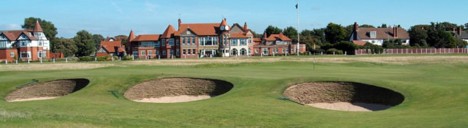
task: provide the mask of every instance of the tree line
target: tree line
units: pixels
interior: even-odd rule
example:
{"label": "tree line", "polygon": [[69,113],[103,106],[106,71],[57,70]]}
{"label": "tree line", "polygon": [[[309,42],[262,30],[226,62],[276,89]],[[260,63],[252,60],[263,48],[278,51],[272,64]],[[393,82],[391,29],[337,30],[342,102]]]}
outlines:
{"label": "tree line", "polygon": [[[414,47],[423,48],[427,48],[431,47],[436,48],[456,48],[465,47],[467,43],[455,37],[453,31],[457,28],[468,28],[468,23],[461,25],[448,22],[444,22],[440,23],[435,23],[415,25],[408,30],[410,37],[410,46],[406,46],[402,45],[403,40],[385,40],[382,46],[378,46],[368,43],[364,46],[357,46],[352,42],[350,42],[350,37],[353,31],[353,24],[345,26],[339,25],[341,24],[329,23],[325,28],[309,29],[302,30],[300,34],[295,27],[290,26],[283,29],[270,25],[264,30],[264,34],[268,35],[282,33],[292,39],[294,44],[298,42],[297,38],[298,32],[300,35],[300,44],[307,44],[307,50],[316,53],[341,53],[354,54],[354,50],[363,48],[368,49],[401,48],[409,48]],[[101,42],[105,38],[99,34],[93,34],[85,30],[78,31],[73,38],[56,37],[57,33],[57,29],[52,22],[33,17],[25,18],[22,28],[27,29],[33,29],[36,21],[39,20],[46,36],[51,41],[51,51],[55,53],[59,52],[63,53],[66,57],[76,56],[77,57],[93,55],[99,47]],[[358,26],[361,28],[385,28],[390,27],[385,24],[378,26],[365,24]],[[113,38],[122,39],[122,43],[125,44],[127,37],[126,35],[119,35]],[[256,38],[261,38],[265,35],[253,32]]]}
{"label": "tree line", "polygon": [[[85,30],[78,31],[75,36],[71,38],[57,37],[57,29],[52,22],[41,19],[42,18],[29,17],[24,20],[24,24],[22,26],[23,29],[34,29],[36,21],[39,21],[41,26],[43,29],[45,35],[50,42],[51,52],[56,53],[63,53],[67,57],[77,57],[88,56],[92,55],[99,49],[101,40],[102,41],[106,39],[100,34],[94,34],[89,32]],[[127,35],[119,35],[114,37],[116,39],[122,39],[122,43],[125,43],[127,39]]]}

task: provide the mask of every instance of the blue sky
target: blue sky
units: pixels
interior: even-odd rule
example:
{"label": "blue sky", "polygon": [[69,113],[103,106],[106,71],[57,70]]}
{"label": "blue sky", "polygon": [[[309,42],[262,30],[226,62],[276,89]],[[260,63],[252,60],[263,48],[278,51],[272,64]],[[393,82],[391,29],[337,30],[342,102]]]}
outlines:
{"label": "blue sky", "polygon": [[[250,28],[259,33],[263,32],[268,25],[273,25],[282,28],[289,26],[296,26],[296,19],[295,0],[0,0],[1,17],[0,24],[0,30],[20,29],[20,25],[24,23],[24,18],[31,17],[38,17],[53,22],[59,31],[58,37],[73,37],[78,30],[85,30],[105,36],[127,35],[131,29],[140,34],[162,33],[169,23],[177,27],[177,19],[180,17],[184,23],[206,23],[220,22],[223,17],[227,18],[229,24],[247,22]],[[355,22],[369,24],[377,26],[383,23],[390,25],[401,25],[406,28],[416,24],[427,24],[431,22],[438,22],[449,21],[458,24],[468,23],[468,0],[462,0],[341,0],[300,0],[300,29],[308,29],[321,28],[332,22],[344,25],[349,25]]]}

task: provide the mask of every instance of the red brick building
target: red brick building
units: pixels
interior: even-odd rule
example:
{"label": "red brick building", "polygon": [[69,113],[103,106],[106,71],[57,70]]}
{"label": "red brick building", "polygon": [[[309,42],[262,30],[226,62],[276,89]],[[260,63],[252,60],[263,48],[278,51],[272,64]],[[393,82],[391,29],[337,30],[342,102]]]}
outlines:
{"label": "red brick building", "polygon": [[114,39],[109,39],[107,40],[101,41],[100,46],[97,52],[96,51],[96,55],[97,57],[108,56],[117,56],[121,57],[124,56],[125,52],[125,47],[122,45],[120,40],[115,41]]}
{"label": "red brick building", "polygon": [[50,50],[50,43],[43,32],[40,22],[36,21],[34,29],[30,30],[14,30],[0,31],[0,61],[9,61],[11,62],[17,59],[21,61],[37,61],[41,59],[48,59],[51,57]]}

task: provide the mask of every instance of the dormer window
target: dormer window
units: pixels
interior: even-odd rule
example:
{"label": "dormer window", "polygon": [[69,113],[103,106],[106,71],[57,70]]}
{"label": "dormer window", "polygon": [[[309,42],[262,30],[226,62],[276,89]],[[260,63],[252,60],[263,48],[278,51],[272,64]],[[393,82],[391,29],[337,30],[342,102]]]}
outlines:
{"label": "dormer window", "polygon": [[370,38],[374,39],[377,38],[377,32],[375,31],[370,31],[369,34]]}

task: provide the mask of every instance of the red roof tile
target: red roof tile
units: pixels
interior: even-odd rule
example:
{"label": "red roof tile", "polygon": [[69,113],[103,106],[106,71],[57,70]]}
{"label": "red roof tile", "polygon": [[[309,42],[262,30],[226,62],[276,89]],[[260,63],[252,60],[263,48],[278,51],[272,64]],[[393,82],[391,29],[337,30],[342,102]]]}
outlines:
{"label": "red roof tile", "polygon": [[279,34],[272,34],[267,38],[265,39],[268,41],[274,41],[278,40],[285,41],[293,41],[288,37],[286,36],[281,33]]}
{"label": "red roof tile", "polygon": [[101,47],[105,49],[110,53],[114,53],[117,47],[118,52],[122,52],[124,51],[121,45],[121,41],[101,41]]}
{"label": "red roof tile", "polygon": [[35,26],[33,30],[35,32],[43,32],[43,30],[38,20],[36,20]]}
{"label": "red roof tile", "polygon": [[180,36],[182,33],[183,32],[188,31],[186,30],[191,30],[195,34],[199,36],[211,36],[218,35],[219,25],[221,24],[217,23],[199,23],[197,24],[180,24],[180,31],[178,31],[174,33],[176,36]]}
{"label": "red roof tile", "polygon": [[[394,28],[358,28],[357,33],[358,33],[358,37],[360,40],[365,39],[410,39],[409,34],[405,29],[401,28],[397,28],[397,35],[398,36],[394,37]],[[376,38],[371,38],[369,33],[373,31],[377,32],[376,33]]]}
{"label": "red roof tile", "polygon": [[363,46],[368,42],[364,41],[354,40],[353,43],[359,46]]}
{"label": "red roof tile", "polygon": [[172,34],[174,34],[176,31],[172,25],[169,25],[165,31],[161,36],[161,38],[167,38],[165,39],[171,38]]}
{"label": "red roof tile", "polygon": [[133,42],[137,42],[150,41],[158,41],[160,37],[160,35],[156,34],[149,34],[147,35],[139,35],[131,41]]}
{"label": "red roof tile", "polygon": [[249,38],[243,33],[231,33],[230,36],[230,38]]}

